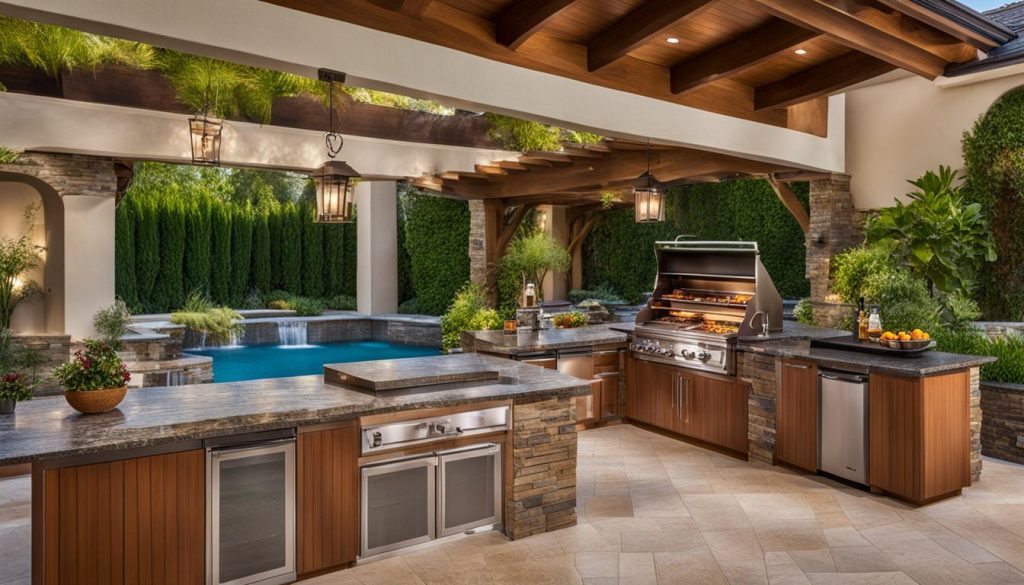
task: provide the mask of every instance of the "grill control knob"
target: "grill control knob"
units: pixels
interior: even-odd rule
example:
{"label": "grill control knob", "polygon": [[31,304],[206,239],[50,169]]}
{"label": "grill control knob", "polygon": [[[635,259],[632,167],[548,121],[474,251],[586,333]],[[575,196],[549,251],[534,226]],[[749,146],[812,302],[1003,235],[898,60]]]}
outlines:
{"label": "grill control knob", "polygon": [[658,355],[664,356],[667,357],[671,357],[673,356],[673,352],[671,349],[667,348],[662,348],[657,351]]}
{"label": "grill control knob", "polygon": [[683,350],[681,355],[686,359],[693,359],[696,357],[696,353],[694,351],[690,350]]}
{"label": "grill control knob", "polygon": [[696,355],[697,359],[703,362],[707,361],[711,358],[711,354],[706,351],[702,351]]}

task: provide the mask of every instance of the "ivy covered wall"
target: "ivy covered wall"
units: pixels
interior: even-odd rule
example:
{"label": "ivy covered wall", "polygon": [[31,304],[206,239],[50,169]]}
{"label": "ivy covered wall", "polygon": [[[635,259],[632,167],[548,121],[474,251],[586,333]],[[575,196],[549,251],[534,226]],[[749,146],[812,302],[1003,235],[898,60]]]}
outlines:
{"label": "ivy covered wall", "polygon": [[[430,195],[403,185],[400,189],[400,219],[404,232],[400,235],[402,251],[399,256],[399,294],[403,301],[415,297],[415,312],[437,315],[444,314],[457,291],[469,280],[469,248],[470,213],[467,202]],[[411,297],[403,297],[403,288],[412,288]],[[402,274],[403,267],[408,270],[408,277]]]}
{"label": "ivy covered wall", "polygon": [[978,301],[987,320],[1024,320],[1024,231],[1021,227],[1024,223],[1024,87],[1006,94],[978,119],[971,130],[964,134],[963,143],[964,162],[966,173],[965,194],[970,200],[981,203],[989,222],[996,242],[998,257],[995,263],[986,263],[977,291]]}
{"label": "ivy covered wall", "polygon": [[[651,291],[656,270],[654,242],[674,238],[679,235],[692,235],[701,240],[735,240],[758,241],[763,261],[780,293],[785,298],[800,298],[809,294],[809,284],[805,276],[805,246],[803,231],[764,180],[747,180],[694,185],[672,190],[668,196],[668,221],[663,224],[635,224],[632,208],[606,212],[598,222],[584,244],[584,287],[590,289],[608,285],[630,302],[640,302],[644,292]],[[803,183],[790,185],[806,208],[808,197],[808,186]]]}

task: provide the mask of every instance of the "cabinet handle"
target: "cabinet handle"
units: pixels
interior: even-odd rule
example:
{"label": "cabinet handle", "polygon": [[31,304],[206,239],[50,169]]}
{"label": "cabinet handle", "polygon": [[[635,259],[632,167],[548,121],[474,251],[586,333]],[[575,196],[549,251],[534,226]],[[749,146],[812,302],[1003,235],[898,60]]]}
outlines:
{"label": "cabinet handle", "polygon": [[[685,380],[686,387],[685,388],[685,397],[681,397],[681,408],[684,412],[680,415],[684,422],[688,423],[689,408],[688,408],[690,396],[690,385],[691,381],[688,377]],[[685,399],[685,403],[683,402]]]}
{"label": "cabinet handle", "polygon": [[810,365],[806,364],[798,364],[785,362],[782,364],[787,367],[804,370],[810,369]]}

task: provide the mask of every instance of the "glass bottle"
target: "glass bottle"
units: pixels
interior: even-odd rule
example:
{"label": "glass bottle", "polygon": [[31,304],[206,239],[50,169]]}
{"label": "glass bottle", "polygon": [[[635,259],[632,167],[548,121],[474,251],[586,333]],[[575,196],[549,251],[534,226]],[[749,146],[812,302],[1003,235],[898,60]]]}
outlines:
{"label": "glass bottle", "polygon": [[882,330],[882,324],[880,318],[879,309],[876,305],[871,308],[868,320],[868,333],[869,337],[874,338],[880,337]]}
{"label": "glass bottle", "polygon": [[536,286],[532,283],[528,283],[525,288],[524,297],[524,306],[528,308],[536,306]]}

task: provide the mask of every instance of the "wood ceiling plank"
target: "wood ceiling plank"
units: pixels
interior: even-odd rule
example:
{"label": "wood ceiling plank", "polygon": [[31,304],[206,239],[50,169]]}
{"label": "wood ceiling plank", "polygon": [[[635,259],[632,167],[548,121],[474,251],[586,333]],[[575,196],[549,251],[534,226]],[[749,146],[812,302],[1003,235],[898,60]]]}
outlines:
{"label": "wood ceiling plank", "polygon": [[835,3],[826,3],[822,0],[754,0],[763,8],[777,17],[828,35],[835,40],[856,50],[931,80],[942,74],[948,61],[901,37],[880,29],[836,7]]}
{"label": "wood ceiling plank", "polygon": [[671,74],[671,91],[677,94],[697,89],[708,83],[758,65],[782,52],[791,50],[819,36],[818,32],[809,30],[780,19],[775,19],[770,23],[763,26],[728,43],[718,46],[703,54],[673,66]]}
{"label": "wood ceiling plank", "polygon": [[558,13],[572,4],[576,0],[519,0],[503,10],[498,16],[496,24],[496,40],[514,51],[533,34]]}
{"label": "wood ceiling plank", "polygon": [[934,12],[911,0],[877,0],[885,5],[948,34],[986,52],[998,46],[998,42],[989,37],[974,30],[963,26]]}
{"label": "wood ceiling plank", "polygon": [[781,108],[800,103],[815,98],[831,94],[851,85],[862,82],[895,69],[893,65],[870,56],[854,51],[825,63],[800,72],[784,79],[755,88],[755,109]]}
{"label": "wood ceiling plank", "polygon": [[373,3],[386,9],[394,11],[414,19],[421,19],[424,12],[429,5],[434,0],[369,0]]}
{"label": "wood ceiling plank", "polygon": [[618,21],[609,28],[597,35],[588,45],[588,70],[592,72],[608,65],[649,41],[668,27],[683,19],[697,15],[712,4],[715,0],[650,0]]}

